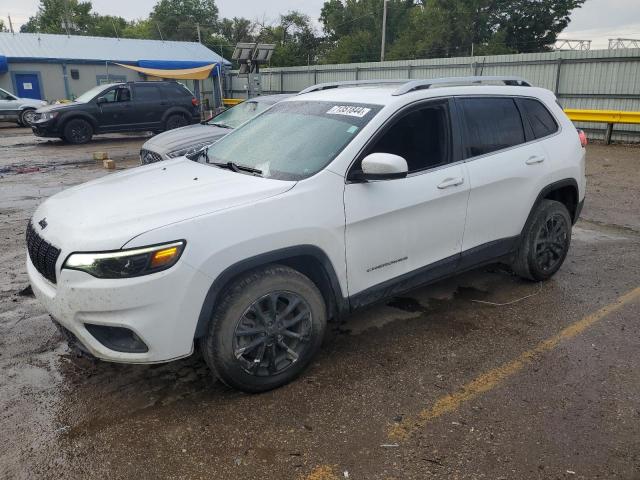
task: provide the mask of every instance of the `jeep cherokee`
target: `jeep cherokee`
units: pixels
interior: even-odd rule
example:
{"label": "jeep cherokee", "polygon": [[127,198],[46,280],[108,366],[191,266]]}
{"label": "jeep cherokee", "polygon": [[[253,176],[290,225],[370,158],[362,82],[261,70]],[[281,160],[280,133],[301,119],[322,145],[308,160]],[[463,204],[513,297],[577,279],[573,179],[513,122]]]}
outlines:
{"label": "jeep cherokee", "polygon": [[550,92],[510,76],[432,80],[347,82],[314,86],[269,108],[198,155],[135,168],[80,185],[52,196],[37,209],[27,229],[27,269],[34,292],[56,322],[94,356],[108,361],[136,363],[163,362],[191,355],[196,342],[213,373],[226,384],[247,392],[260,392],[283,385],[302,373],[319,349],[328,322],[374,302],[487,263],[505,262],[519,275],[534,282],[548,279],[559,270],[568,252],[573,224],[578,220],[585,194],[585,150],[575,129]]}

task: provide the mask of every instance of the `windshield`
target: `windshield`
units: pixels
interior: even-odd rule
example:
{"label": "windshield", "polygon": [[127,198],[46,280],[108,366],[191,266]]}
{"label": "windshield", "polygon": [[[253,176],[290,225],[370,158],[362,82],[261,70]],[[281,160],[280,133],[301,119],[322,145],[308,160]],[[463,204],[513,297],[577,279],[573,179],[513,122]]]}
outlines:
{"label": "windshield", "polygon": [[90,101],[100,93],[112,85],[100,85],[95,87],[94,87],[81,95],[74,100],[77,102],[86,103]]}
{"label": "windshield", "polygon": [[252,118],[272,105],[262,102],[250,101],[246,101],[229,109],[213,118],[206,123],[209,125],[215,125],[232,128],[236,128],[245,122]]}
{"label": "windshield", "polygon": [[357,134],[380,110],[382,106],[372,105],[335,103],[312,101],[290,101],[277,104],[213,145],[207,151],[209,163],[217,163],[226,164],[230,162],[260,170],[263,177],[284,180],[300,180],[315,174],[329,164],[349,143]]}

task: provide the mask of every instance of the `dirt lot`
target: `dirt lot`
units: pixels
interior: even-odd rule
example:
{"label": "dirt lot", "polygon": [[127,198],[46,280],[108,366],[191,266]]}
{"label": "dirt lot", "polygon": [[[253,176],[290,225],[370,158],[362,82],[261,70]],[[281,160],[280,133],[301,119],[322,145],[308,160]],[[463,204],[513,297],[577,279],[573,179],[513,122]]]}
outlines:
{"label": "dirt lot", "polygon": [[74,358],[34,298],[20,293],[28,285],[24,263],[24,233],[26,222],[39,202],[61,189],[108,173],[89,159],[93,151],[108,150],[121,168],[132,167],[144,138],[110,136],[84,147],[67,146],[56,140],[34,140],[27,130],[0,125],[0,237],[5,243],[0,258],[0,478],[145,479],[422,479],[427,478],[548,479],[565,478],[640,479],[640,149],[636,147],[591,145],[588,149],[589,190],[582,220],[576,225],[569,258],[557,276],[541,285],[523,282],[501,267],[485,268],[414,292],[358,314],[329,337],[316,363],[295,383],[267,394],[248,396],[214,383],[198,357],[157,366],[123,366]]}

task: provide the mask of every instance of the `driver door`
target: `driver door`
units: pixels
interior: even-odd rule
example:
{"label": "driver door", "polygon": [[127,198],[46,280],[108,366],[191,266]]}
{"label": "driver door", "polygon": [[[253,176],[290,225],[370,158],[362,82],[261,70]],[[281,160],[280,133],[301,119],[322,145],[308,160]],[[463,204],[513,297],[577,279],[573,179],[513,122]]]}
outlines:
{"label": "driver door", "polygon": [[[454,124],[450,99],[422,103],[402,112],[390,120],[388,124],[366,149],[360,159],[352,167],[344,193],[346,221],[346,252],[349,292],[354,307],[406,290],[455,270],[461,250],[469,192],[469,184],[460,155],[459,145],[454,144]],[[402,156],[407,162],[409,171],[406,178],[363,182],[349,181],[353,173],[360,170],[359,163],[366,155],[378,152],[390,153]]]}
{"label": "driver door", "polygon": [[129,87],[124,87],[120,86],[108,90],[101,95],[96,100],[98,111],[97,117],[99,126],[101,130],[115,131],[116,130],[125,130],[132,122],[131,118],[133,113],[131,98],[131,93]]}

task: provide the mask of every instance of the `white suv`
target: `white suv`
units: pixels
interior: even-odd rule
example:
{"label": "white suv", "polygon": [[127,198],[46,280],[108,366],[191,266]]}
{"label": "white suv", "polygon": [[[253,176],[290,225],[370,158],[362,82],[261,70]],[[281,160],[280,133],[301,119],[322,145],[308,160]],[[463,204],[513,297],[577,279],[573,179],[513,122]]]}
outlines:
{"label": "white suv", "polygon": [[163,362],[190,355],[196,341],[214,374],[230,386],[252,393],[284,385],[303,371],[319,348],[327,322],[389,296],[491,262],[507,262],[522,277],[536,281],[548,279],[561,267],[569,248],[572,226],[579,216],[585,193],[585,151],[576,130],[551,93],[517,78],[479,77],[435,80],[356,82],[317,85],[268,109],[194,158],[181,158],[124,171],[67,190],[48,199],[37,210],[27,229],[28,271],[34,291],[56,322],[94,356],[108,361],[138,363]]}

